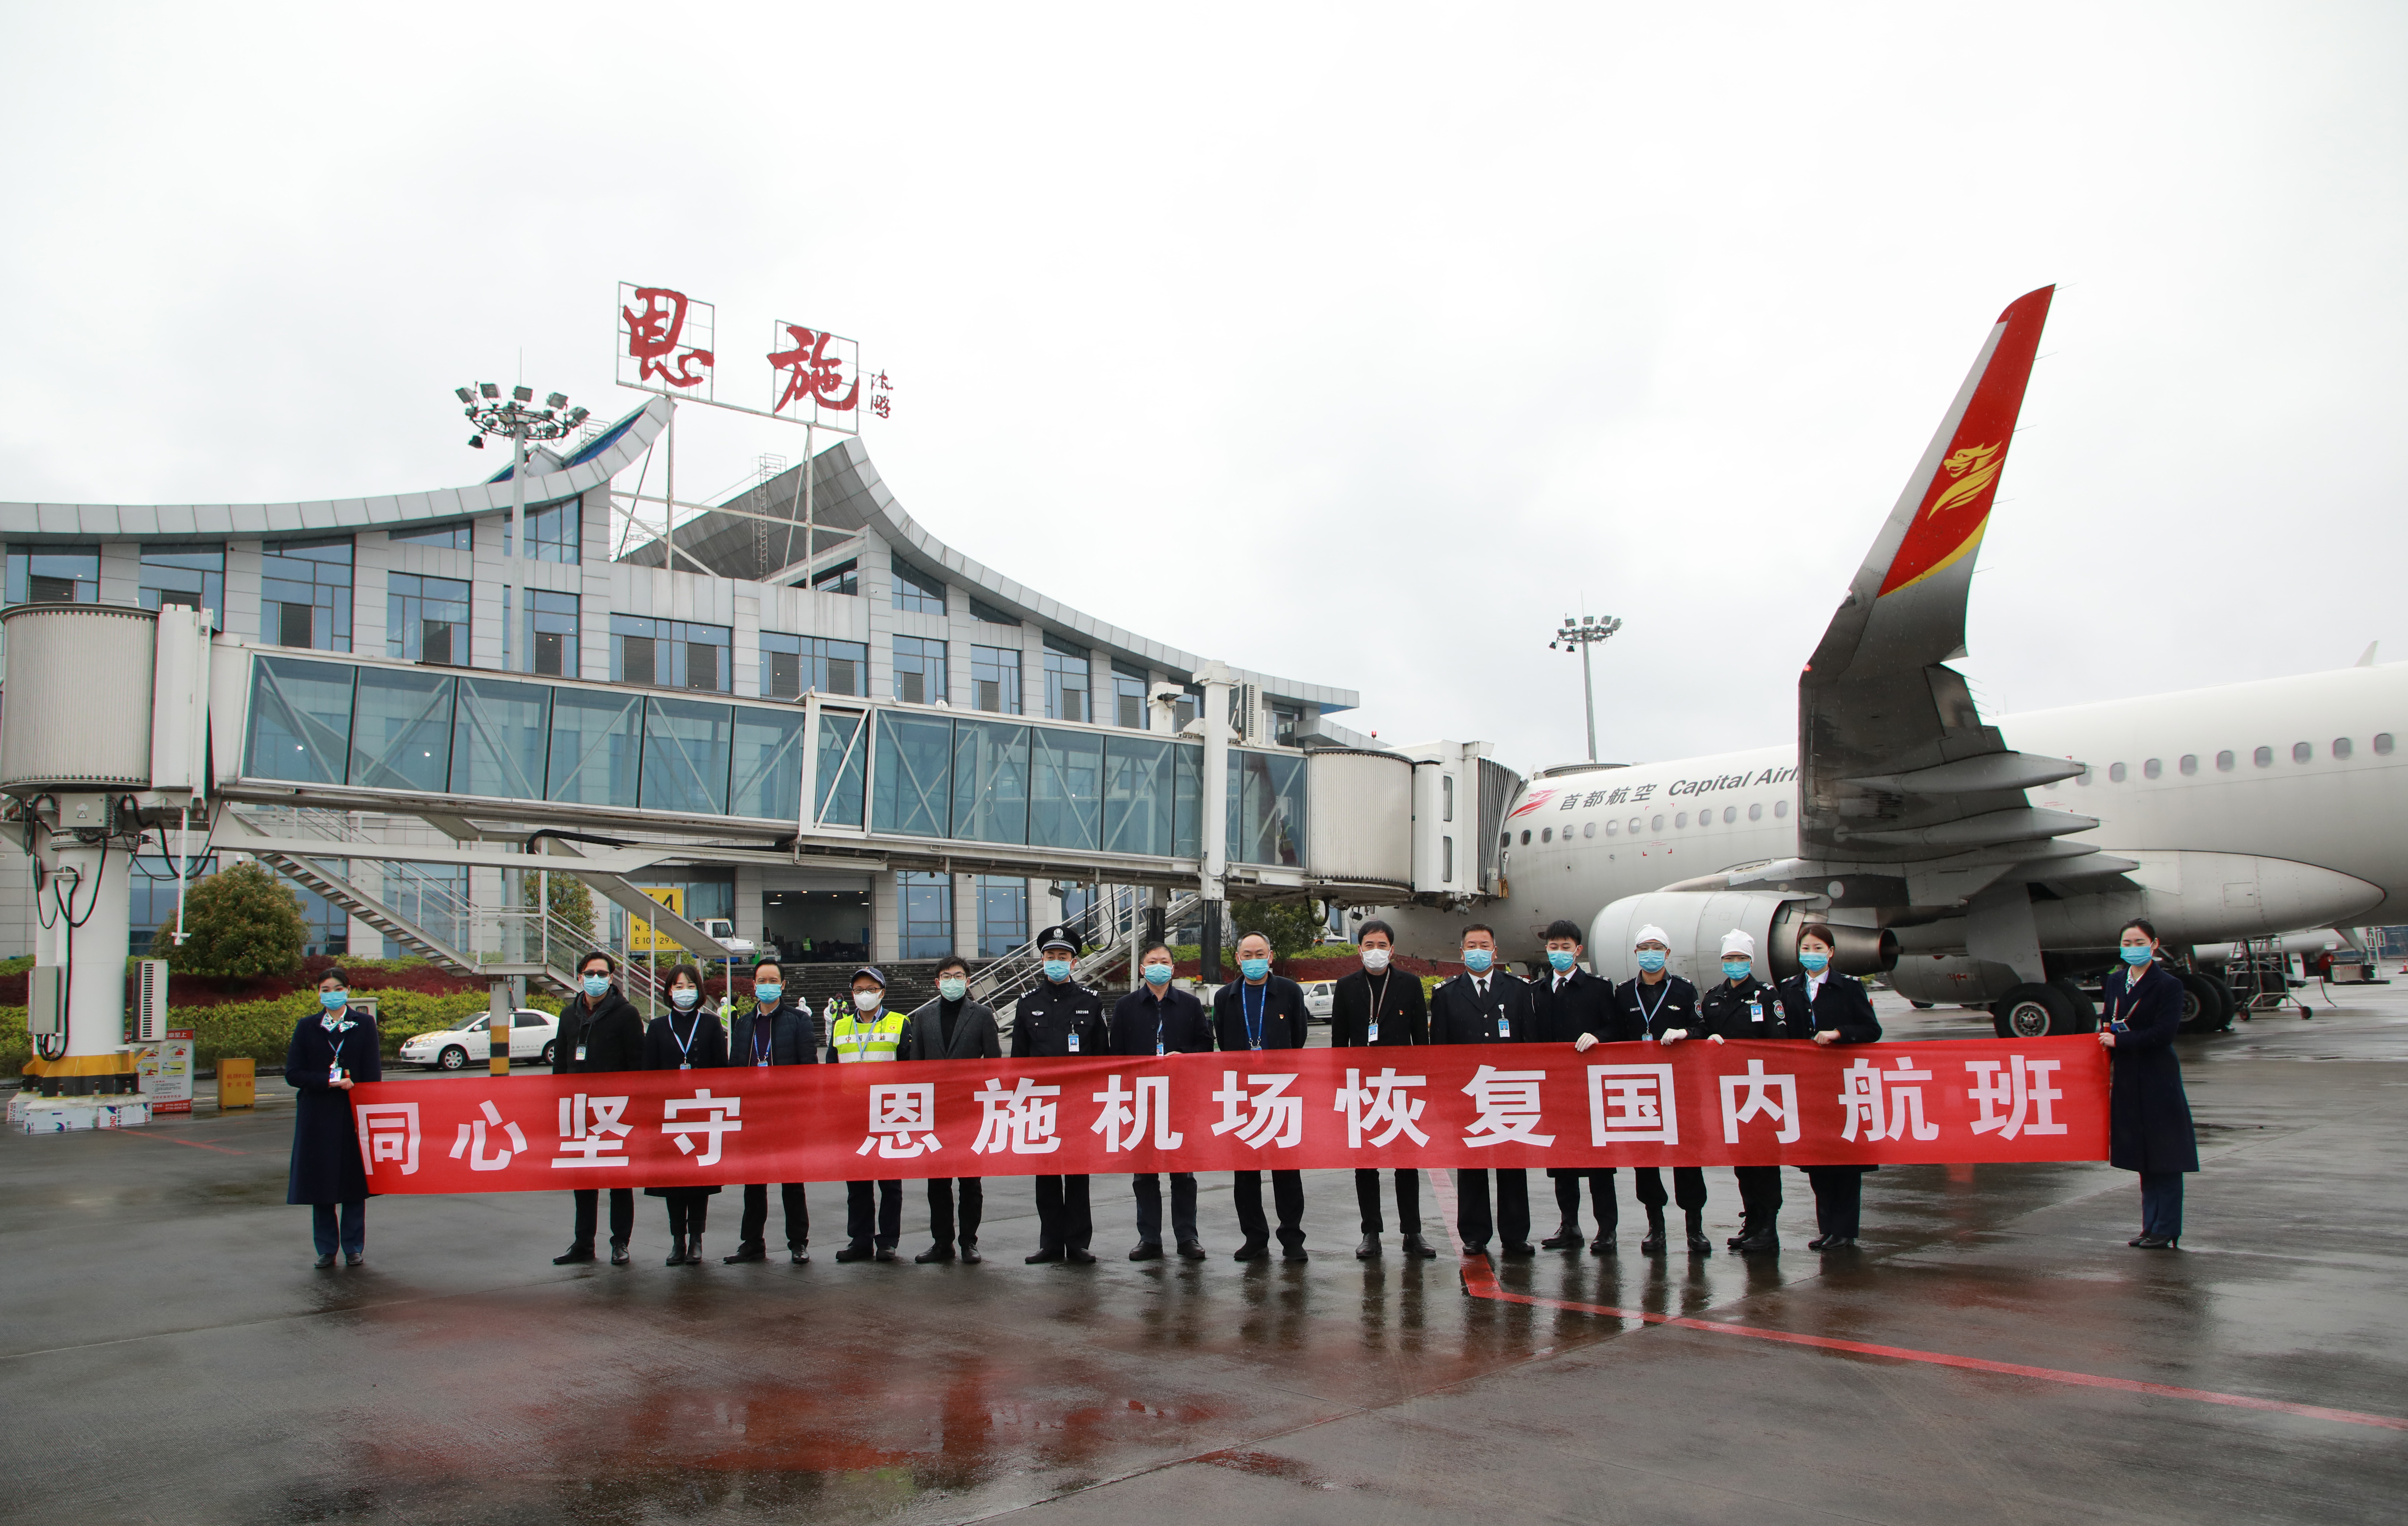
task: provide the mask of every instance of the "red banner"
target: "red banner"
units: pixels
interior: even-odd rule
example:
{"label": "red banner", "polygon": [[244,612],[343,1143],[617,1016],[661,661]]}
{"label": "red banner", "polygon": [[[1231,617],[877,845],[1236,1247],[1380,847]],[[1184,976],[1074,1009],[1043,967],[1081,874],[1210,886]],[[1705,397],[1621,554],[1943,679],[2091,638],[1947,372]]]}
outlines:
{"label": "red banner", "polygon": [[371,1192],[419,1193],[927,1177],[1383,1167],[1498,1167],[1954,1162],[2104,1159],[2107,1148],[2107,1058],[2094,1039],[2071,1037],[1820,1047],[1800,1042],[1597,1046],[1581,1054],[1560,1044],[1287,1050],[1122,1058],[849,1064],[362,1084],[351,1092]]}

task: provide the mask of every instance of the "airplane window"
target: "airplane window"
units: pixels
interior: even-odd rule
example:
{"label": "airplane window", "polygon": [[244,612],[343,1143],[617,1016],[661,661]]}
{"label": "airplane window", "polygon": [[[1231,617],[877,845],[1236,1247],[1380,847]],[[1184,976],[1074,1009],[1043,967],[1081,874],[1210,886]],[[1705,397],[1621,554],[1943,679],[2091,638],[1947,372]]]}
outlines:
{"label": "airplane window", "polygon": [[2354,749],[2352,740],[2347,737],[2336,737],[2331,744],[2331,754],[2335,760],[2345,760],[2353,756]]}
{"label": "airplane window", "polygon": [[1541,830],[1540,840],[1543,843],[1552,841],[1554,834],[1552,826]]}
{"label": "airplane window", "polygon": [[1500,835],[1500,849],[1512,847],[1512,834],[1510,831]]}
{"label": "airplane window", "polygon": [[1651,830],[1660,832],[1664,825],[1664,818],[1660,813],[1653,817]]}
{"label": "airplane window", "polygon": [[2229,750],[2221,750],[2216,754],[2215,766],[2219,772],[2231,772],[2235,765],[2235,754]]}
{"label": "airplane window", "polygon": [[1620,826],[1619,821],[1608,820],[1605,825],[1607,835],[1611,836],[1619,835]]}
{"label": "airplane window", "polygon": [[2378,755],[2387,756],[2393,752],[2394,742],[2392,734],[2387,733],[2379,733],[2372,739],[2373,751]]}
{"label": "airplane window", "polygon": [[1597,834],[1598,823],[1593,820],[1584,824],[1583,834],[1584,838],[1594,838]]}
{"label": "airplane window", "polygon": [[2261,768],[2270,766],[2273,761],[2272,748],[2262,746],[2256,749],[2253,754],[2254,765]]}
{"label": "airplane window", "polygon": [[2181,774],[2186,777],[2194,775],[2198,772],[2198,756],[2191,754],[2186,754],[2180,759],[2178,766]]}
{"label": "airplane window", "polygon": [[2313,745],[2303,741],[2295,744],[2291,753],[2293,762],[2297,763],[2305,763],[2313,760]]}
{"label": "airplane window", "polygon": [[1723,814],[1723,820],[1726,824],[1735,823],[1738,814],[1736,806],[1724,807]]}
{"label": "airplane window", "polygon": [[2125,781],[2127,777],[2127,767],[2122,762],[2112,763],[2109,772],[2109,778],[2111,782],[2120,783]]}
{"label": "airplane window", "polygon": [[1521,834],[1521,841],[1523,845],[1528,845],[1531,840],[1531,832],[1526,828]]}
{"label": "airplane window", "polygon": [[2087,787],[2092,781],[2092,770],[2086,764],[2075,777],[2074,783],[2081,787]]}
{"label": "airplane window", "polygon": [[1675,815],[1675,828],[1685,828],[1688,824],[1688,816],[1686,812],[1682,812]]}
{"label": "airplane window", "polygon": [[[1631,818],[1627,824],[1627,830],[1634,834],[1638,834],[1641,829],[1641,820],[1638,818]],[[1661,817],[1656,819],[1660,827]]]}
{"label": "airplane window", "polygon": [[1774,814],[1777,819],[1785,819],[1788,814],[1788,802],[1784,800],[1777,800],[1774,804]]}
{"label": "airplane window", "polygon": [[1761,803],[1751,803],[1748,812],[1750,821],[1760,820],[1763,815],[1763,807]]}
{"label": "airplane window", "polygon": [[2154,780],[2161,777],[2162,768],[2160,760],[2152,758],[2145,761],[2143,766],[2143,777]]}

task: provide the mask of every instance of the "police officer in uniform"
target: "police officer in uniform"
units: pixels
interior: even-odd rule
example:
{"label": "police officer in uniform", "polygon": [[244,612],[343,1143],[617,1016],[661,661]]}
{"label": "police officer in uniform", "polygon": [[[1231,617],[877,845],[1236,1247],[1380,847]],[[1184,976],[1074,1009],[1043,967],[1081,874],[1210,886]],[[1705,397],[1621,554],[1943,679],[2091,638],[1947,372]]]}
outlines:
{"label": "police officer in uniform", "polygon": [[[1474,923],[1462,934],[1461,957],[1468,972],[1440,987],[1431,1000],[1431,1042],[1435,1044],[1526,1043],[1538,1041],[1529,987],[1497,966],[1495,936],[1489,926]],[[1467,1255],[1486,1255],[1490,1236],[1501,1230],[1504,1254],[1513,1257],[1531,1257],[1526,1171],[1517,1168],[1496,1170],[1496,1218],[1491,1216],[1488,1169],[1459,1169],[1456,1173],[1459,1231]]]}
{"label": "police officer in uniform", "polygon": [[[1542,1042],[1612,1041],[1622,1036],[1622,1021],[1612,984],[1581,967],[1585,944],[1576,923],[1558,919],[1545,930],[1545,952],[1549,969],[1531,983],[1536,1029]],[[1614,1255],[1618,1218],[1613,1168],[1549,1167],[1561,1219],[1556,1233],[1541,1243],[1543,1249],[1578,1250],[1583,1243],[1580,1221],[1582,1182],[1586,1179],[1599,1233],[1588,1248],[1596,1255]]]}
{"label": "police officer in uniform", "polygon": [[[1211,1026],[1197,997],[1172,985],[1173,964],[1168,946],[1156,943],[1143,950],[1139,961],[1142,985],[1117,1001],[1110,1020],[1111,1053],[1117,1056],[1153,1057],[1172,1054],[1208,1052],[1213,1048]],[[1158,1175],[1132,1176],[1139,1240],[1128,1255],[1131,1262],[1163,1259],[1161,1184]],[[1171,1219],[1178,1252],[1186,1261],[1203,1261],[1206,1257],[1197,1224],[1197,1188],[1193,1173],[1171,1173]]]}
{"label": "police officer in uniform", "polygon": [[[1271,945],[1262,934],[1249,934],[1240,940],[1237,951],[1241,979],[1220,988],[1214,999],[1214,1020],[1219,1049],[1227,1053],[1305,1048],[1308,1014],[1299,984],[1270,973]],[[1244,1262],[1268,1259],[1269,1230],[1262,1206],[1260,1171],[1233,1172],[1233,1200],[1244,1239],[1232,1258]],[[1270,1174],[1284,1261],[1300,1262],[1308,1260],[1301,1222],[1303,1197],[1300,1171],[1274,1170]]]}
{"label": "police officer in uniform", "polygon": [[[1641,972],[1617,989],[1614,999],[1620,1014],[1617,1034],[1669,1045],[1693,1035],[1705,1036],[1698,1012],[1698,994],[1694,984],[1668,971],[1669,943],[1664,930],[1652,924],[1641,927],[1634,939],[1634,959]],[[1675,1166],[1672,1200],[1685,1216],[1687,1249],[1694,1255],[1712,1255],[1713,1247],[1702,1227],[1702,1209],[1708,1198],[1701,1167]],[[1666,1246],[1665,1209],[1667,1200],[1660,1167],[1634,1167],[1634,1191],[1646,1214],[1649,1227],[1641,1248],[1642,1255],[1661,1255]],[[1585,1050],[1592,1041],[1576,1038],[1575,1049]]]}
{"label": "police officer in uniform", "polygon": [[[1407,1047],[1429,1043],[1426,998],[1419,977],[1391,969],[1395,934],[1384,920],[1365,921],[1356,937],[1363,968],[1338,979],[1332,991],[1331,1047]],[[1392,1171],[1403,1252],[1410,1257],[1434,1257],[1437,1253],[1422,1235],[1419,1171],[1406,1166]],[[1354,1174],[1363,1236],[1356,1252],[1358,1259],[1372,1260],[1381,1254],[1380,1236],[1383,1229],[1379,1170],[1358,1168]]]}
{"label": "police officer in uniform", "polygon": [[[819,1062],[816,1026],[809,1013],[783,1002],[782,966],[775,957],[766,957],[753,965],[753,1006],[734,1020],[730,1038],[730,1058],[732,1065],[763,1068]],[[765,1261],[768,1191],[767,1183],[744,1186],[738,1249],[723,1260],[730,1263]],[[809,1214],[805,1184],[797,1182],[780,1185],[788,1249],[793,1264],[808,1263]]]}
{"label": "police officer in uniform", "polygon": [[[1044,929],[1038,937],[1045,977],[1036,990],[1019,999],[1011,1045],[1012,1059],[1099,1057],[1110,1053],[1111,1038],[1102,998],[1072,979],[1072,967],[1081,945],[1067,925]],[[1040,1176],[1035,1178],[1036,1203],[1040,1222],[1040,1243],[1037,1252],[1025,1258],[1026,1264],[1055,1262],[1094,1263],[1088,1177],[1082,1176]]]}
{"label": "police officer in uniform", "polygon": [[[1775,989],[1756,979],[1752,966],[1756,949],[1752,935],[1736,928],[1727,933],[1721,942],[1721,967],[1725,979],[1700,997],[1699,1015],[1708,1035],[1716,1041],[1781,1039],[1792,1036],[1789,1012]],[[1778,1165],[1734,1166],[1733,1171],[1742,1202],[1742,1233],[1727,1241],[1730,1248],[1746,1253],[1774,1252],[1778,1250],[1777,1217],[1784,1199]]]}
{"label": "police officer in uniform", "polygon": [[[851,1010],[841,1013],[831,1026],[828,1060],[833,1063],[890,1062],[897,1060],[907,1019],[884,1008],[885,981],[882,972],[870,965],[856,970],[852,981]],[[901,1182],[897,1180],[848,1181],[848,1245],[835,1256],[839,1262],[896,1260],[900,1231]]]}

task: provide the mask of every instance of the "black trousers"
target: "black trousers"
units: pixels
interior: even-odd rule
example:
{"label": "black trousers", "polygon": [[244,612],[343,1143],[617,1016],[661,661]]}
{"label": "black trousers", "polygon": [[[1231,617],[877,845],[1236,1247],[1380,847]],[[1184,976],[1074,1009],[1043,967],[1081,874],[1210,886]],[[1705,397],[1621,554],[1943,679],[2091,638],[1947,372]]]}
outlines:
{"label": "black trousers", "polygon": [[708,1189],[678,1188],[667,1190],[664,1195],[673,1237],[698,1237],[703,1234],[711,1192]]}
{"label": "black trousers", "polygon": [[1859,1231],[1860,1201],[1864,1168],[1849,1166],[1804,1167],[1813,1192],[1818,1230],[1823,1235],[1856,1238]]}
{"label": "black trousers", "polygon": [[[1284,1249],[1301,1249],[1306,1238],[1302,1226],[1303,1198],[1300,1171],[1270,1171],[1274,1205],[1278,1219],[1278,1239]],[[1262,1172],[1238,1172],[1233,1174],[1233,1198],[1243,1238],[1246,1244],[1268,1244],[1271,1232],[1262,1205]]]}
{"label": "black trousers", "polygon": [[[739,1241],[743,1248],[765,1248],[768,1196],[767,1184],[749,1184],[743,1187],[743,1204],[739,1225]],[[809,1213],[804,1184],[791,1183],[779,1186],[788,1248],[800,1249],[809,1243]]]}
{"label": "black trousers", "polygon": [[[600,1189],[573,1191],[574,1211],[573,1245],[577,1248],[591,1252],[595,1247],[598,1215]],[[624,1247],[631,1237],[635,1212],[633,1188],[609,1188],[609,1235],[612,1245]]]}
{"label": "black trousers", "polygon": [[[1422,1234],[1420,1207],[1420,1177],[1417,1169],[1406,1168],[1393,1171],[1399,1233],[1410,1236]],[[1379,1234],[1384,1231],[1380,1177],[1378,1169],[1359,1169],[1354,1172],[1363,1234]]]}
{"label": "black trousers", "polygon": [[[1136,1205],[1136,1217],[1140,1241],[1148,1244],[1162,1244],[1162,1202],[1159,1176],[1140,1175],[1131,1177]],[[1175,1242],[1182,1244],[1200,1239],[1197,1219],[1197,1186],[1193,1173],[1172,1173],[1171,1177],[1171,1219]]]}
{"label": "black trousers", "polygon": [[871,1243],[892,1249],[899,1241],[901,1208],[901,1181],[896,1180],[848,1182],[848,1237],[853,1244]]}
{"label": "black trousers", "polygon": [[[1705,1205],[1708,1197],[1701,1167],[1673,1167],[1674,1201],[1684,1211],[1699,1210]],[[1635,1189],[1638,1202],[1660,1214],[1667,1202],[1659,1167],[1634,1167]]]}
{"label": "black trousers", "polygon": [[1036,1204],[1040,1222],[1040,1250],[1086,1248],[1091,1245],[1093,1228],[1089,1196],[1089,1177],[1040,1177],[1035,1178]]}
{"label": "black trousers", "polygon": [[[982,1217],[982,1178],[930,1178],[927,1185],[932,1241],[939,1248],[958,1244],[966,1246],[975,1245]],[[958,1220],[955,1212],[955,1190],[957,1186],[959,1198]]]}
{"label": "black trousers", "polygon": [[1506,1245],[1528,1244],[1530,1226],[1526,1175],[1525,1169],[1502,1169],[1496,1171],[1497,1217],[1492,1221],[1489,1185],[1490,1171],[1484,1169],[1457,1169],[1455,1176],[1458,1203],[1458,1231],[1467,1251],[1483,1250],[1499,1231]]}
{"label": "black trousers", "polygon": [[1551,1173],[1562,1222],[1577,1234],[1581,1220],[1582,1180],[1586,1179],[1600,1237],[1612,1234],[1619,1224],[1615,1185],[1615,1167],[1587,1170],[1568,1169]]}
{"label": "black trousers", "polygon": [[1732,1168],[1742,1200],[1743,1230],[1760,1230],[1771,1232],[1784,1200],[1780,1168],[1776,1166],[1741,1166]]}

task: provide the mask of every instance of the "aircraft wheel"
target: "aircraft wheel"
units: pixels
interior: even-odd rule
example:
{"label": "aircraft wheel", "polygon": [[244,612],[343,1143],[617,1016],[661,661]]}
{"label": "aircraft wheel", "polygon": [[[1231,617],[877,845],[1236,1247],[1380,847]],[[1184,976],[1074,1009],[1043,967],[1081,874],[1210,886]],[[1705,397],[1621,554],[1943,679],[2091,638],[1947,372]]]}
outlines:
{"label": "aircraft wheel", "polygon": [[2176,969],[2175,973],[2184,987],[2183,1017],[2178,1032],[2187,1034],[2200,1034],[2221,1031],[2229,1022],[2223,1003],[2218,1000],[2215,982],[2195,970]]}
{"label": "aircraft wheel", "polygon": [[1938,1004],[1919,1001],[1911,1001],[1911,1006],[1916,1010],[1932,1010]]}
{"label": "aircraft wheel", "polygon": [[1996,1034],[2004,1038],[2030,1038],[2069,1034],[2078,1032],[2079,1014],[2072,1000],[2062,988],[2049,984],[2025,983],[2016,985],[1991,1008]]}
{"label": "aircraft wheel", "polygon": [[2066,994],[2073,1005],[2076,1025],[2073,1031],[2079,1033],[2096,1033],[2099,1025],[2097,1005],[2089,996],[2072,977],[2060,977],[2049,983]]}

